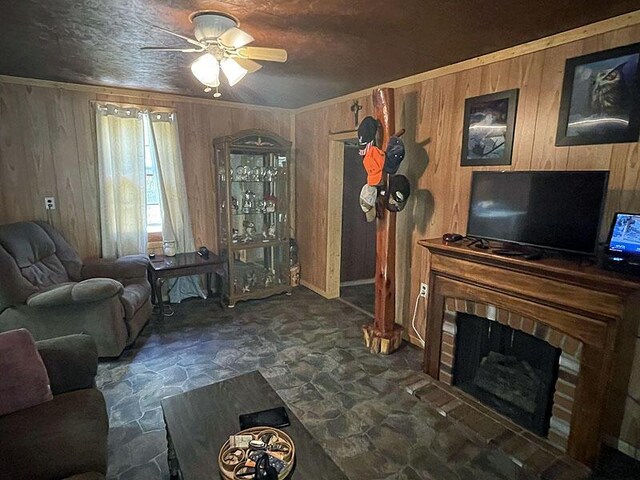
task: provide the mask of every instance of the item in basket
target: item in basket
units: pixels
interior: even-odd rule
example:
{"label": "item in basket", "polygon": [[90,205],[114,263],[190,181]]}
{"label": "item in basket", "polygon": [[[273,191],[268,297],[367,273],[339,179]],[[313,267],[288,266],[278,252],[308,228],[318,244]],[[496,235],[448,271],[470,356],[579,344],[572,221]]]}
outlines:
{"label": "item in basket", "polygon": [[287,444],[283,443],[272,443],[274,444],[269,444],[268,447],[269,452],[287,454],[290,450],[289,446]]}
{"label": "item in basket", "polygon": [[250,467],[245,464],[246,465],[240,465],[234,472],[234,478],[247,479],[253,479],[255,474],[255,469],[254,467]]}
{"label": "item in basket", "polygon": [[281,459],[274,456],[270,453],[267,453],[263,450],[249,450],[247,455],[248,459],[245,465],[249,466],[251,461],[256,462],[263,456],[265,455],[269,457],[269,464],[276,469],[279,474],[285,467],[286,469],[287,463]]}
{"label": "item in basket", "polygon": [[266,443],[261,440],[252,440],[249,442],[249,446],[251,449],[258,450],[262,450],[266,449]]}
{"label": "item in basket", "polygon": [[244,451],[239,448],[231,449],[224,454],[223,460],[226,464],[230,466],[234,466],[240,463],[244,458]]}
{"label": "item in basket", "polygon": [[269,455],[273,456],[273,457],[278,459],[282,461],[284,461],[286,454],[287,453],[281,452],[277,452],[269,450]]}
{"label": "item in basket", "polygon": [[248,448],[253,437],[250,435],[231,435],[229,438],[229,443],[231,448],[239,448],[244,449]]}
{"label": "item in basket", "polygon": [[255,472],[255,480],[278,480],[278,471],[271,463],[273,458],[266,454],[262,454],[256,461]]}

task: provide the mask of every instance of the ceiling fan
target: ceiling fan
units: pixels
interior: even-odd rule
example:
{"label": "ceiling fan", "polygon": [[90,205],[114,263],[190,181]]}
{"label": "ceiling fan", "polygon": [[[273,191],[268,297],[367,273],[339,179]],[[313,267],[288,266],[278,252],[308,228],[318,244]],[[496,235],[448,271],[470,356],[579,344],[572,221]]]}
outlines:
{"label": "ceiling fan", "polygon": [[253,60],[283,62],[287,61],[287,53],[285,49],[246,46],[255,40],[251,35],[238,28],[240,22],[234,17],[225,13],[207,10],[192,13],[189,18],[194,25],[194,39],[154,25],[154,27],[176,37],[180,38],[192,45],[188,48],[144,47],[140,49],[148,51],[168,51],[190,53],[203,53],[191,65],[192,74],[206,87],[205,92],[216,89],[213,96],[218,99],[221,95],[218,89],[220,85],[220,69],[226,78],[230,86],[237,84],[247,73],[254,73],[263,66]]}

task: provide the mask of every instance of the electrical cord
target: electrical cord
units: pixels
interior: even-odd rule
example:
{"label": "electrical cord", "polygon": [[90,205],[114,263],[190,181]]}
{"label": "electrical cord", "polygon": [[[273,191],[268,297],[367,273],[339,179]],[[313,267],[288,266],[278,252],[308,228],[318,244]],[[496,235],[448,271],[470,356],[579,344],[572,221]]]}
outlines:
{"label": "electrical cord", "polygon": [[417,329],[415,323],[417,311],[419,300],[421,296],[419,292],[418,295],[416,299],[414,310],[412,321],[412,328],[413,330],[416,334],[422,345],[422,347],[424,347],[426,343],[424,339],[420,334]]}

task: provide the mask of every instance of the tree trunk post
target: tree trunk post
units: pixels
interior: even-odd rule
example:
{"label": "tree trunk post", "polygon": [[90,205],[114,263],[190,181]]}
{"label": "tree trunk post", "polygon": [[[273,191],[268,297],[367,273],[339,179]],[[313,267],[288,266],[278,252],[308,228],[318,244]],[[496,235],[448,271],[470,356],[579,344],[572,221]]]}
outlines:
{"label": "tree trunk post", "polygon": [[[395,265],[396,243],[396,213],[387,210],[378,198],[376,205],[377,216],[376,221],[376,236],[375,311],[373,324],[363,326],[363,331],[365,343],[372,353],[390,354],[400,346],[402,341],[402,326],[395,324]],[[385,151],[389,139],[395,132],[394,90],[390,88],[374,89],[373,95],[374,115],[381,126],[380,148]],[[388,174],[383,173],[384,190],[388,185]]]}

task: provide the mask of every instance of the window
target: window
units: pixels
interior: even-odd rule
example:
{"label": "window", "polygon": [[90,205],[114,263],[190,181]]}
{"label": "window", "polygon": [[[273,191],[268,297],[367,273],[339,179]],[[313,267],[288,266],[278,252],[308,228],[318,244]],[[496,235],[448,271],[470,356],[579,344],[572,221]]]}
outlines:
{"label": "window", "polygon": [[156,166],[152,159],[149,137],[149,133],[145,127],[144,132],[144,151],[145,161],[146,183],[146,204],[147,222],[146,229],[150,240],[162,240],[162,218],[160,200],[160,192]]}

